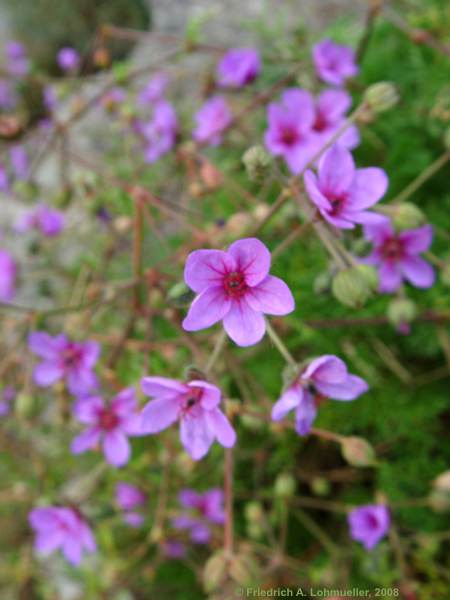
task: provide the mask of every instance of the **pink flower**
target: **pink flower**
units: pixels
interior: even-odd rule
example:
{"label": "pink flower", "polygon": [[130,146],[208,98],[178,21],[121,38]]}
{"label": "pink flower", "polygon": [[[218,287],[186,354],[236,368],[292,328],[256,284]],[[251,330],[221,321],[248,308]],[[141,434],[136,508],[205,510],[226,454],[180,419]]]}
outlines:
{"label": "pink flower", "polygon": [[50,506],[51,507],[35,508],[29,514],[29,520],[31,527],[36,531],[35,550],[40,554],[48,554],[60,548],[67,561],[76,567],[81,561],[83,552],[91,553],[96,551],[96,543],[90,527],[78,511],[73,508]]}
{"label": "pink flower", "polygon": [[211,537],[211,531],[210,524],[223,524],[225,519],[223,504],[223,494],[222,490],[214,488],[203,493],[199,493],[194,490],[188,489],[182,490],[179,495],[180,504],[186,509],[190,509],[190,513],[184,513],[178,517],[172,520],[172,524],[176,529],[189,530],[191,540],[195,543],[200,544],[208,543]]}
{"label": "pink flower", "polygon": [[139,508],[146,503],[146,494],[136,486],[123,482],[116,483],[115,495],[117,503],[123,511],[123,521],[132,527],[138,528],[145,522],[145,517],[139,512],[134,509]]}
{"label": "pink flower", "polygon": [[10,159],[11,165],[17,179],[24,180],[28,176],[29,164],[28,156],[26,151],[23,146],[17,145],[12,147],[10,151]]}
{"label": "pink flower", "polygon": [[274,405],[272,411],[272,420],[281,421],[292,410],[296,410],[296,430],[299,435],[304,435],[308,434],[316,417],[318,403],[325,398],[347,401],[356,399],[360,395],[368,390],[368,385],[361,377],[349,374],[345,362],[333,355],[325,355],[310,362],[290,385]]}
{"label": "pink flower", "polygon": [[196,380],[185,383],[175,380],[162,377],[147,377],[142,379],[141,383],[144,394],[154,399],[145,406],[142,412],[142,433],[149,434],[155,434],[165,429],[175,422],[180,420],[180,435],[183,446],[194,460],[199,460],[207,454],[214,440],[218,441],[224,447],[231,447],[235,444],[236,438],[235,432],[224,413],[219,409],[221,398],[221,391],[215,386],[204,381]]}
{"label": "pink flower", "polygon": [[57,62],[59,66],[62,70],[66,72],[75,71],[79,67],[80,61],[80,57],[78,53],[74,48],[70,47],[64,47],[58,51],[57,58]]}
{"label": "pink flower", "polygon": [[387,221],[380,224],[364,227],[365,238],[373,243],[373,251],[363,262],[377,266],[380,283],[380,291],[387,293],[393,292],[398,289],[404,278],[414,286],[420,288],[428,288],[432,286],[435,280],[435,275],[433,267],[418,255],[428,250],[432,243],[433,231],[431,226],[427,225],[414,229],[406,230],[397,234],[390,223]]}
{"label": "pink flower", "polygon": [[275,156],[283,156],[292,174],[299,174],[312,157],[316,149],[317,142],[312,129],[315,118],[315,109],[312,95],[306,90],[292,88],[284,91],[281,97],[281,102],[268,104],[268,128],[265,134],[265,144],[268,150]]}
{"label": "pink flower", "polygon": [[7,172],[4,166],[0,164],[0,192],[6,193],[9,189],[9,180]]}
{"label": "pink flower", "polygon": [[163,100],[165,91],[169,82],[169,76],[165,73],[161,72],[154,75],[143,89],[138,93],[138,104],[142,106],[150,106],[158,102]]}
{"label": "pink flower", "polygon": [[154,162],[171,150],[175,143],[177,130],[177,117],[173,107],[169,102],[162,101],[155,105],[151,121],[138,125],[138,130],[144,137],[146,148],[144,153],[145,161],[150,164]]}
{"label": "pink flower", "polygon": [[100,346],[94,341],[83,342],[71,342],[63,333],[53,337],[45,332],[32,332],[29,337],[28,343],[31,351],[44,360],[34,368],[33,375],[34,382],[40,387],[47,387],[62,379],[66,380],[70,392],[76,396],[88,393],[97,386],[97,380],[93,369],[100,353]]}
{"label": "pink flower", "polygon": [[362,543],[367,550],[372,550],[376,545],[387,533],[390,527],[390,516],[388,508],[384,505],[379,504],[377,505],[369,505],[361,506],[351,511],[348,517],[348,522],[350,529],[350,534],[353,539]]}
{"label": "pink flower", "polygon": [[24,233],[32,229],[37,229],[44,235],[48,237],[53,237],[59,235],[64,226],[64,217],[61,212],[51,208],[44,204],[40,204],[35,208],[26,212],[19,218],[15,226],[15,231],[18,233]]}
{"label": "pink flower", "polygon": [[112,465],[118,467],[125,465],[129,460],[131,451],[127,436],[140,435],[140,419],[137,412],[137,403],[133,387],[124,390],[114,397],[108,406],[101,397],[96,396],[80,398],[74,402],[73,410],[74,416],[82,423],[88,425],[87,429],[74,438],[71,447],[72,454],[79,454],[95,447],[102,440],[103,451],[107,462]]}
{"label": "pink flower", "polygon": [[183,323],[183,328],[188,331],[197,331],[211,326],[221,320],[228,335],[238,346],[247,346],[255,344],[264,336],[266,327],[264,314],[275,315],[286,315],[294,310],[295,304],[292,294],[287,285],[280,279],[269,274],[271,258],[269,250],[262,242],[254,238],[248,238],[234,242],[227,251],[213,250],[200,250],[192,252],[188,257],[184,273],[185,282],[197,294]]}
{"label": "pink flower", "polygon": [[16,263],[10,254],[5,250],[0,250],[0,302],[10,302],[14,297],[16,292],[15,289],[17,273],[17,267]]}
{"label": "pink flower", "polygon": [[195,115],[196,126],[193,132],[193,138],[197,141],[203,143],[207,143],[212,146],[219,145],[222,141],[224,130],[232,123],[232,116],[231,111],[225,99],[221,96],[215,96],[206,101]]}
{"label": "pink flower", "polygon": [[304,176],[305,187],[311,201],[315,204],[324,218],[331,224],[340,229],[353,229],[357,223],[365,224],[385,222],[386,218],[382,215],[365,210],[376,204],[385,193],[388,185],[388,178],[383,170],[376,167],[356,169],[351,153],[341,146],[335,145],[325,153],[319,163],[317,176],[309,169]]}
{"label": "pink flower", "polygon": [[347,46],[338,44],[328,39],[326,39],[313,46],[312,53],[313,57],[313,61],[317,76],[323,81],[330,84],[338,86],[343,85],[346,79],[357,75],[359,71],[355,61],[355,54],[354,50]]}
{"label": "pink flower", "polygon": [[234,48],[225,53],[225,54],[218,64],[217,69],[217,76],[218,84],[224,87],[238,88],[250,83],[259,75],[261,68],[261,63],[258,51],[252,48]]}
{"label": "pink flower", "polygon": [[[349,93],[343,90],[327,89],[318,95],[315,101],[315,114],[314,121],[312,125],[312,131],[315,135],[316,143],[316,147],[315,152],[325,145],[330,138],[336,133],[345,121],[345,117],[352,103],[352,99]],[[339,137],[336,143],[350,150],[354,149],[359,144],[360,140],[358,128],[353,124]]]}

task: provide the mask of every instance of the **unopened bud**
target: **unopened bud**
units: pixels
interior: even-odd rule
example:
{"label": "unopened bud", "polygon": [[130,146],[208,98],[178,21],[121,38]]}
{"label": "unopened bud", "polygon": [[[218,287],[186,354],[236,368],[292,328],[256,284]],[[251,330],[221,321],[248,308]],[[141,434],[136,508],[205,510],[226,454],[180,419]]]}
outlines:
{"label": "unopened bud", "polygon": [[376,274],[370,265],[359,265],[338,272],[333,279],[332,284],[332,291],[337,300],[343,304],[352,308],[359,308],[363,306],[375,290]]}
{"label": "unopened bud", "polygon": [[251,181],[258,182],[262,182],[269,172],[273,162],[273,158],[262,145],[258,145],[250,148],[244,153],[242,160],[246,169],[248,176]]}
{"label": "unopened bud", "polygon": [[346,437],[341,441],[341,452],[346,461],[351,465],[357,467],[365,467],[374,466],[376,463],[376,456],[373,448],[365,439],[354,436]]}
{"label": "unopened bud", "polygon": [[402,325],[411,323],[417,315],[417,309],[416,305],[412,300],[405,298],[397,298],[390,302],[387,309],[387,317],[390,323],[396,328],[402,326]]}
{"label": "unopened bud", "polygon": [[446,471],[437,477],[433,482],[433,489],[429,497],[429,505],[437,512],[446,512],[450,507],[450,471]]}
{"label": "unopened bud", "polygon": [[292,475],[286,473],[282,473],[275,479],[274,492],[275,496],[282,498],[287,498],[291,497],[295,494],[296,484],[295,480]]}
{"label": "unopened bud", "polygon": [[331,276],[329,272],[322,272],[317,275],[314,281],[313,285],[314,293],[318,295],[323,294],[329,291],[331,284]]}
{"label": "unopened bud", "polygon": [[186,306],[190,304],[194,298],[194,294],[182,280],[170,288],[167,297],[168,301],[175,306],[181,308]]}
{"label": "unopened bud", "polygon": [[254,501],[247,503],[245,507],[245,515],[247,520],[254,522],[259,522],[263,520],[264,516],[264,512],[261,503]]}
{"label": "unopened bud", "polygon": [[331,489],[330,482],[326,478],[322,477],[314,477],[310,484],[312,492],[317,496],[326,496],[330,493]]}
{"label": "unopened bud", "polygon": [[381,113],[391,109],[398,103],[399,99],[398,91],[395,85],[390,82],[379,82],[368,87],[365,93],[364,100],[367,106],[375,113]]}
{"label": "unopened bud", "polygon": [[418,227],[422,225],[426,220],[424,213],[415,205],[412,203],[406,202],[395,206],[392,215],[392,221],[395,228],[400,231]]}

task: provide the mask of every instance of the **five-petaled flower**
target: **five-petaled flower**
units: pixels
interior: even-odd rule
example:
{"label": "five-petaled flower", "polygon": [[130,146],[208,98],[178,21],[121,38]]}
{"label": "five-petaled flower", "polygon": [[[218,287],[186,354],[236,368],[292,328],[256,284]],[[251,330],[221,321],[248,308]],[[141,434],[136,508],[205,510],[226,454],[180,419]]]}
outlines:
{"label": "five-petaled flower", "polygon": [[196,126],[193,132],[193,137],[196,141],[214,146],[219,145],[222,141],[224,131],[228,128],[232,121],[232,113],[226,100],[221,96],[214,96],[205,102],[195,115]]}
{"label": "five-petaled flower", "polygon": [[135,436],[140,435],[140,418],[137,411],[138,407],[133,387],[127,388],[114,397],[108,405],[100,396],[89,396],[77,399],[74,404],[73,409],[74,416],[82,423],[89,427],[73,439],[71,447],[72,454],[79,454],[96,447],[101,439],[104,454],[107,462],[112,465],[118,467],[125,465],[129,460],[131,451],[128,436]]}
{"label": "five-petaled flower", "polygon": [[[345,90],[331,89],[326,89],[317,96],[314,102],[314,120],[312,124],[312,131],[315,136],[315,152],[319,151],[341,127],[345,121],[345,116],[352,104],[352,99],[349,93]],[[354,125],[352,125],[341,134],[335,143],[351,150],[358,146],[360,139],[358,128]]]}
{"label": "five-petaled flower", "polygon": [[364,230],[365,238],[373,243],[373,249],[370,255],[363,261],[378,268],[380,292],[389,293],[398,290],[404,278],[417,288],[429,288],[434,284],[435,274],[433,267],[418,255],[428,250],[432,242],[433,230],[430,224],[396,233],[389,221],[376,225],[365,226]]}
{"label": "five-petaled flower", "polygon": [[342,229],[352,229],[357,224],[381,223],[386,221],[386,216],[366,210],[378,202],[385,193],[388,185],[388,178],[382,169],[374,167],[356,169],[351,152],[339,145],[334,145],[323,156],[319,163],[317,176],[311,171],[306,171],[304,177],[305,187],[309,197],[326,220],[335,227]]}
{"label": "five-petaled flower", "polygon": [[173,527],[177,529],[189,531],[191,541],[198,544],[204,544],[208,543],[211,537],[211,531],[210,524],[223,524],[225,520],[225,515],[223,505],[223,493],[221,489],[214,488],[203,493],[199,493],[191,489],[185,489],[180,492],[179,497],[180,504],[190,512],[185,512],[172,520]]}
{"label": "five-petaled flower", "polygon": [[296,432],[300,435],[308,434],[316,417],[319,403],[326,398],[346,401],[353,400],[368,390],[368,385],[362,378],[348,373],[347,367],[343,361],[334,355],[325,355],[311,361],[299,374],[284,392],[280,398],[274,405],[272,411],[272,419],[279,422],[292,410],[296,410],[295,421]]}
{"label": "five-petaled flower", "polygon": [[355,61],[355,53],[353,49],[347,46],[338,44],[328,39],[326,39],[313,46],[312,53],[313,57],[313,61],[317,76],[323,81],[333,85],[340,86],[344,84],[345,80],[358,74],[359,69]]}
{"label": "five-petaled flower", "polygon": [[348,521],[350,529],[350,535],[353,539],[362,543],[366,550],[372,550],[379,541],[386,535],[389,530],[390,524],[390,514],[388,509],[385,505],[379,504],[361,506],[351,511],[348,516]]}
{"label": "five-petaled flower", "polygon": [[129,525],[133,527],[140,527],[143,523],[145,519],[143,514],[136,509],[140,508],[147,502],[146,494],[138,487],[125,482],[120,482],[116,484],[115,493],[115,498],[117,503],[123,512],[123,520]]}
{"label": "five-petaled flower", "polygon": [[201,380],[194,380],[187,383],[163,377],[144,377],[141,383],[144,394],[155,399],[145,406],[142,412],[141,433],[146,434],[155,434],[168,427],[176,421],[180,420],[180,436],[183,446],[194,460],[199,460],[207,454],[214,440],[218,441],[221,445],[228,448],[234,446],[236,439],[236,434],[224,413],[220,410],[221,392],[216,386]]}
{"label": "five-petaled flower", "polygon": [[53,337],[47,333],[38,331],[30,334],[28,342],[30,350],[44,360],[34,368],[33,376],[34,381],[38,386],[47,387],[62,379],[66,380],[70,392],[76,396],[87,394],[97,386],[97,379],[93,370],[100,353],[100,346],[95,341],[79,342],[70,341],[63,333]]}
{"label": "five-petaled flower", "polygon": [[78,510],[70,507],[49,506],[36,508],[29,513],[29,523],[36,533],[34,548],[38,554],[48,554],[60,548],[67,561],[76,567],[81,561],[83,552],[90,553],[95,552],[96,544],[91,529]]}
{"label": "five-petaled flower", "polygon": [[234,242],[226,251],[214,250],[196,250],[188,256],[184,273],[185,282],[197,294],[183,323],[184,330],[195,331],[209,327],[222,319],[227,333],[238,346],[247,346],[255,344],[261,340],[264,335],[266,327],[264,314],[275,315],[285,315],[293,311],[295,306],[293,296],[287,285],[280,279],[269,274],[271,258],[269,250],[262,242],[255,238],[247,238]]}
{"label": "five-petaled flower", "polygon": [[250,83],[259,75],[261,68],[261,63],[259,54],[257,50],[253,48],[234,48],[227,51],[217,65],[217,79],[219,86],[226,87],[238,88]]}

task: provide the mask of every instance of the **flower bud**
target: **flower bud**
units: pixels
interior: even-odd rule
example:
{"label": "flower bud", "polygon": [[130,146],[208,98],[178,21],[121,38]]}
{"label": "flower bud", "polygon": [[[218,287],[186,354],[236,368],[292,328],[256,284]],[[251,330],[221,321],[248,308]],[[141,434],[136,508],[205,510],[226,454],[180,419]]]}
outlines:
{"label": "flower bud", "polygon": [[329,291],[331,283],[331,276],[329,272],[322,272],[317,275],[314,281],[313,286],[314,293],[317,295],[323,294]]}
{"label": "flower bud", "polygon": [[417,309],[416,305],[412,300],[405,298],[396,298],[389,303],[387,310],[387,317],[390,323],[396,328],[397,328],[405,324],[411,323],[417,315]]}
{"label": "flower bud", "polygon": [[390,82],[378,82],[368,87],[364,95],[364,100],[367,106],[375,113],[381,113],[391,109],[399,102],[399,95],[396,86]]}
{"label": "flower bud", "polygon": [[359,265],[338,272],[333,279],[332,284],[332,292],[336,299],[343,304],[352,308],[358,308],[364,305],[365,303],[375,290],[376,273],[374,276],[373,268],[368,265]]}
{"label": "flower bud", "polygon": [[295,480],[291,474],[287,473],[282,473],[275,479],[274,492],[275,496],[282,498],[290,498],[295,494],[296,484]]}
{"label": "flower bud", "polygon": [[187,306],[193,301],[195,295],[182,280],[170,288],[168,292],[167,298],[170,303],[179,308]]}
{"label": "flower bud", "polygon": [[269,172],[273,162],[272,156],[266,151],[264,147],[259,144],[248,149],[244,154],[242,160],[246,169],[250,181],[259,182],[263,181]]}
{"label": "flower bud", "polygon": [[376,456],[373,448],[365,439],[355,436],[342,438],[341,445],[341,449],[342,455],[349,464],[356,467],[365,467],[374,466],[376,463]]}
{"label": "flower bud", "polygon": [[311,490],[316,496],[326,496],[330,494],[331,488],[330,482],[326,478],[322,477],[314,477],[310,484]]}
{"label": "flower bud", "polygon": [[261,522],[264,517],[264,512],[261,503],[254,501],[247,503],[245,507],[245,515],[247,520],[253,522]]}
{"label": "flower bud", "polygon": [[425,223],[426,219],[422,211],[415,205],[412,203],[406,202],[395,206],[392,215],[392,221],[395,228],[400,231],[418,227]]}
{"label": "flower bud", "polygon": [[450,471],[446,471],[437,477],[433,482],[433,489],[429,497],[429,505],[437,512],[446,512],[450,507]]}

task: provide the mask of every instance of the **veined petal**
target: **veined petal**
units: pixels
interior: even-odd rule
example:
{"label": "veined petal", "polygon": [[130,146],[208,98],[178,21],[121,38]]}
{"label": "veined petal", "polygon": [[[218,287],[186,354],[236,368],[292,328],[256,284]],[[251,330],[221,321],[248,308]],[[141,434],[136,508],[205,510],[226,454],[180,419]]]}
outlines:
{"label": "veined petal", "polygon": [[337,400],[354,400],[360,395],[368,390],[368,384],[360,377],[353,375],[349,375],[343,383],[335,384],[317,380],[316,385],[317,390],[324,396]]}
{"label": "veined petal", "polygon": [[349,189],[355,174],[355,167],[352,155],[347,149],[340,145],[334,145],[325,153],[320,161],[318,170],[319,174],[319,186],[324,194],[332,193],[334,195],[339,196]]}
{"label": "veined petal", "polygon": [[318,186],[318,182],[317,177],[312,171],[309,170],[305,172],[304,178],[305,188],[308,195],[311,201],[319,208],[326,210],[331,210],[331,205],[324,195],[323,195]]}
{"label": "veined petal", "polygon": [[236,434],[228,419],[220,409],[217,408],[210,411],[206,411],[205,414],[206,421],[210,429],[214,434],[218,442],[223,446],[227,448],[234,446],[236,439]]}
{"label": "veined petal", "polygon": [[231,256],[226,252],[218,250],[209,250],[201,249],[193,252],[188,256],[184,272],[184,278],[187,285],[196,293],[201,293],[207,288],[215,286],[220,286],[225,274],[235,270],[235,262]]}
{"label": "veined petal", "polygon": [[155,434],[165,429],[175,422],[178,418],[180,410],[180,405],[177,397],[170,398],[158,398],[148,403],[144,408],[142,412],[142,419],[141,428],[143,433],[150,434]]}
{"label": "veined petal", "polygon": [[194,460],[198,460],[205,456],[214,440],[214,435],[208,426],[203,416],[197,417],[187,417],[181,420],[180,433],[181,441],[185,449],[192,458]]}
{"label": "veined petal", "polygon": [[195,331],[210,327],[222,319],[227,314],[231,307],[231,300],[224,291],[223,287],[211,287],[206,289],[197,296],[192,303],[187,316],[183,321],[183,328],[187,331]]}
{"label": "veined petal", "polygon": [[252,309],[256,311],[272,315],[285,315],[293,311],[295,307],[295,302],[291,292],[286,283],[277,277],[268,275],[263,281],[256,286],[249,289],[246,294],[245,300]]}
{"label": "veined petal", "polygon": [[378,202],[385,195],[388,185],[388,177],[383,169],[372,167],[370,168],[357,169],[355,173],[350,187],[348,191],[348,207],[350,211],[358,211],[369,208]]}
{"label": "veined petal", "polygon": [[335,355],[325,355],[313,360],[302,374],[302,378],[307,379],[312,379],[316,382],[319,381],[323,381],[331,383],[340,383],[345,381],[348,375],[347,368],[344,362]]}
{"label": "veined petal", "polygon": [[270,253],[266,246],[259,240],[255,238],[245,238],[235,242],[229,247],[228,252],[233,258],[236,264],[236,270],[243,273],[245,277],[246,284],[252,287],[261,282],[267,275],[270,269],[271,259]]}
{"label": "veined petal", "polygon": [[225,317],[223,321],[224,328],[229,336],[237,345],[245,347],[258,343],[264,335],[266,327],[264,318],[262,314],[253,310],[244,299],[239,302],[234,302],[231,309]]}

